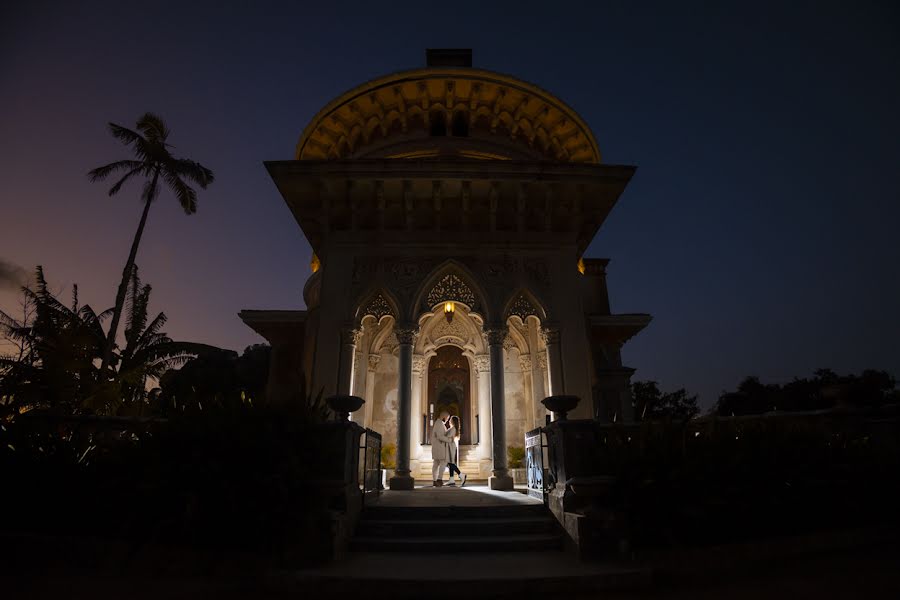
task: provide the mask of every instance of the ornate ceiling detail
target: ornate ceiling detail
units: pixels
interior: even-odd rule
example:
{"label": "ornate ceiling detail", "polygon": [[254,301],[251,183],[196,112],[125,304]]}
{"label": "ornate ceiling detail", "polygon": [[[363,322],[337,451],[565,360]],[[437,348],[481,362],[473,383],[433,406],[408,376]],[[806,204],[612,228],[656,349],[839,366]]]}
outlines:
{"label": "ornate ceiling detail", "polygon": [[[318,113],[304,131],[298,143],[296,154],[297,160],[328,160],[366,156],[371,150],[412,139],[428,139],[435,134],[447,139],[467,142],[456,150],[461,156],[478,159],[504,159],[503,145],[518,147],[521,154],[544,161],[600,163],[600,155],[593,133],[577,113],[556,97],[534,85],[508,76],[473,68],[428,68],[389,75],[358,86],[331,102]],[[428,147],[412,152],[408,149],[395,157],[422,157]],[[494,146],[478,145],[479,140],[496,140],[501,143],[499,152]]]}
{"label": "ornate ceiling detail", "polygon": [[428,294],[425,301],[426,309],[430,311],[439,304],[449,301],[459,302],[464,304],[471,309],[475,309],[477,305],[475,296],[471,289],[461,278],[456,275],[451,273],[446,275],[438,281]]}
{"label": "ornate ceiling detail", "polygon": [[382,294],[378,293],[366,306],[362,312],[361,318],[368,316],[373,316],[376,320],[380,321],[381,318],[387,315],[395,316],[392,309],[387,301]]}
{"label": "ornate ceiling detail", "polygon": [[523,322],[530,316],[535,316],[540,318],[539,312],[536,308],[528,299],[524,294],[519,294],[513,302],[509,309],[507,317],[512,316],[518,316]]}

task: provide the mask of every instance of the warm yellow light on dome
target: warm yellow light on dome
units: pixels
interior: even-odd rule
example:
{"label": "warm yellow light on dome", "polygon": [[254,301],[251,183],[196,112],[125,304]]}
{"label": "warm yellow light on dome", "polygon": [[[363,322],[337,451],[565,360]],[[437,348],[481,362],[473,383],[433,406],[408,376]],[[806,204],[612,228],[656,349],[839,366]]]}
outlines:
{"label": "warm yellow light on dome", "polygon": [[317,255],[313,252],[311,259],[310,266],[312,273],[316,273],[321,267],[321,262]]}
{"label": "warm yellow light on dome", "polygon": [[577,265],[578,272],[583,275],[585,274],[586,269],[585,264],[583,258],[579,258]]}
{"label": "warm yellow light on dome", "polygon": [[444,303],[444,314],[446,319],[448,323],[452,322],[453,317],[455,312],[455,302],[449,301]]}

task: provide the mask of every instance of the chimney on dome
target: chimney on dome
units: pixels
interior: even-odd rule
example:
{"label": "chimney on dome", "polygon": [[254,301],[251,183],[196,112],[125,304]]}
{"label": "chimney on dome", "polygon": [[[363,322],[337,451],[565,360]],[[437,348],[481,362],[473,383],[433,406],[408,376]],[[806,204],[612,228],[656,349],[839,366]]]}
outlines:
{"label": "chimney on dome", "polygon": [[472,67],[472,49],[426,49],[426,67]]}

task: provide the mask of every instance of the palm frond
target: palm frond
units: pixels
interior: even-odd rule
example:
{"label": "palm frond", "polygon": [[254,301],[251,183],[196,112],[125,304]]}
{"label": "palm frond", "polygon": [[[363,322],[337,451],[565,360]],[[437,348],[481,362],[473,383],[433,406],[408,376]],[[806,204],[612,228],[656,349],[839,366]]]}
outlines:
{"label": "palm frond", "polygon": [[123,176],[109,189],[108,194],[111,197],[115,195],[130,178],[137,174],[141,171],[143,167],[138,167],[130,171]]}
{"label": "palm frond", "polygon": [[120,125],[110,122],[108,125],[110,131],[113,136],[127,145],[132,145],[144,138],[139,133]]}
{"label": "palm frond", "polygon": [[155,140],[164,143],[170,133],[162,118],[153,113],[147,112],[137,121],[137,128],[145,135],[148,140]]}
{"label": "palm frond", "polygon": [[197,194],[195,190],[188,185],[174,173],[167,170],[164,174],[164,178],[166,182],[172,190],[184,211],[187,215],[195,214],[197,209]]}
{"label": "palm frond", "polygon": [[204,189],[214,181],[214,175],[213,171],[197,162],[189,159],[177,159],[173,170],[178,176],[188,178]]}
{"label": "palm frond", "polygon": [[169,339],[164,334],[160,334],[160,329],[164,326],[167,321],[167,317],[164,312],[160,312],[146,328],[142,333],[137,343],[139,347],[148,346],[154,338],[162,338]]}
{"label": "palm frond", "polygon": [[125,170],[132,170],[139,168],[144,164],[140,161],[132,160],[120,160],[91,170],[87,173],[91,183],[104,180],[110,175],[115,172]]}

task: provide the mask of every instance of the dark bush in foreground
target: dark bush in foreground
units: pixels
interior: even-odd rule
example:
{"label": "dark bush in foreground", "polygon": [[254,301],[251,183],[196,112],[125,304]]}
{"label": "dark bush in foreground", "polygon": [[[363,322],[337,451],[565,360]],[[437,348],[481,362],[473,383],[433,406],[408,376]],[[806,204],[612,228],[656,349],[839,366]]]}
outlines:
{"label": "dark bush in foreground", "polygon": [[147,544],[188,547],[205,551],[251,553],[269,562],[298,564],[321,560],[330,542],[330,522],[325,498],[309,485],[310,467],[318,458],[305,425],[274,414],[221,414],[189,416],[169,420],[63,419],[21,417],[4,425],[0,463],[4,493],[0,497],[0,511],[9,518],[3,520],[5,532],[78,536],[127,541],[137,550]]}

